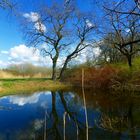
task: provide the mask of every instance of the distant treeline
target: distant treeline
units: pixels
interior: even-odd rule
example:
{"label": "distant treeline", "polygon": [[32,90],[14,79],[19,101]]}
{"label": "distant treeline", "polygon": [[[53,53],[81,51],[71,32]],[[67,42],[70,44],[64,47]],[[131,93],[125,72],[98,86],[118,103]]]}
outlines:
{"label": "distant treeline", "polygon": [[18,64],[20,65],[13,64],[9,66],[5,69],[3,69],[3,71],[11,74],[15,76],[15,77],[17,76],[28,77],[32,78],[33,77],[44,77],[42,78],[46,77],[50,77],[51,75],[51,69],[43,66],[36,66],[32,64],[28,63],[23,63],[25,64]]}

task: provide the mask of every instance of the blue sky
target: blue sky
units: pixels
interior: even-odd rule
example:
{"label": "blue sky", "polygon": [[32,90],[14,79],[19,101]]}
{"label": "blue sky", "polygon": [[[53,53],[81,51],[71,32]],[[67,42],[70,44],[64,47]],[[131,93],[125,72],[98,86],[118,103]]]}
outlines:
{"label": "blue sky", "polygon": [[[1,33],[0,38],[0,49],[9,49],[9,48],[14,46],[12,45],[17,45],[19,43],[23,43],[24,41],[22,37],[23,37],[21,31],[20,33],[20,28],[17,22],[16,23],[16,19],[10,14],[8,13],[11,13],[2,9],[0,9],[0,35]],[[23,7],[22,11],[25,12],[29,12],[34,11],[33,7],[37,0],[20,0],[20,4],[19,5]],[[87,11],[92,8],[91,3],[89,0],[78,0],[77,3],[80,8],[84,11]],[[51,0],[47,0],[47,1],[49,4]],[[5,41],[6,40],[8,41]]]}
{"label": "blue sky", "polygon": [[[7,66],[7,63],[8,65],[10,61],[13,62],[12,55],[16,55],[14,53],[15,50],[18,54],[19,51],[17,50],[19,46],[19,49],[22,49],[29,50],[25,48],[25,41],[24,41],[22,33],[18,23],[15,17],[11,14],[9,13],[11,12],[6,10],[0,9],[0,68]],[[16,6],[20,6],[20,9],[22,13],[27,13],[32,11],[33,12],[35,11],[34,6],[37,3],[42,1],[34,0],[20,0],[20,4],[18,0],[18,5]],[[89,0],[77,0],[77,4],[81,10],[85,11],[89,11],[92,7],[93,9],[93,4],[91,7],[91,1]],[[51,0],[49,0],[45,1],[49,4],[50,4]],[[19,52],[18,57],[22,56],[22,53],[20,53]],[[37,52],[37,54],[39,58],[39,54]],[[17,58],[15,59],[19,59],[21,58]],[[30,51],[33,49],[31,48],[32,49],[28,51]]]}

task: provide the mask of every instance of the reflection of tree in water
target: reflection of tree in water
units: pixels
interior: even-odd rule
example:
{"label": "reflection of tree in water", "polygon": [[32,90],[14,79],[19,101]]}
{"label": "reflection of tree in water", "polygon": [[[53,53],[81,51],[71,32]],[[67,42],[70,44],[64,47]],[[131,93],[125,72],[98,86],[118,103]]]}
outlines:
{"label": "reflection of tree in water", "polygon": [[[59,94],[61,99],[61,101],[64,107],[65,111],[68,115],[74,124],[75,128],[76,130],[77,128],[75,135],[75,139],[77,136],[77,140],[78,138],[82,139],[85,139],[85,134],[84,133],[86,128],[85,124],[82,123],[84,122],[79,121],[78,118],[78,114],[77,113],[79,112],[72,112],[70,111],[66,101],[64,97],[64,94],[60,92]],[[78,111],[77,109],[76,111]]]}
{"label": "reflection of tree in water", "polygon": [[[50,115],[53,119],[51,123],[52,123],[52,127],[48,129],[47,130],[47,137],[51,139],[59,140],[63,139],[63,114],[58,114],[58,112],[56,104],[56,97],[57,93],[53,92],[52,93],[52,111]],[[58,94],[60,98],[64,111],[65,112],[62,112],[67,114],[66,123],[66,128],[68,124],[68,128],[69,126],[69,125],[73,127],[72,130],[73,128],[73,134],[74,132],[74,128],[75,130],[77,126],[78,128],[79,136],[81,132],[82,134],[82,128],[83,130],[84,126],[78,119],[77,116],[77,112],[73,112],[73,109],[72,112],[68,105],[68,103],[64,97],[65,94],[62,92],[58,92]],[[76,136],[76,130],[75,132],[75,138]]]}
{"label": "reflection of tree in water", "polygon": [[[90,90],[92,91],[88,90],[86,92],[85,90],[86,97],[86,101],[88,104],[88,108],[93,108],[91,109],[96,110],[100,115],[98,116],[100,117],[95,119],[96,128],[95,129],[99,128],[99,129],[100,135],[104,133],[113,134],[118,137],[115,138],[118,139],[119,139],[125,136],[129,139],[135,140],[136,139],[140,139],[139,134],[140,136],[140,104],[139,99],[135,99],[131,97],[124,97],[112,96],[106,92],[96,91]],[[81,92],[77,90],[76,89],[77,94],[82,98]],[[96,134],[97,130],[96,132],[93,130],[95,132]],[[94,136],[96,135],[95,133]]]}
{"label": "reflection of tree in water", "polygon": [[52,125],[52,127],[50,129],[49,128],[47,132],[48,136],[51,134],[53,135],[53,139],[57,139],[60,140],[61,138],[61,133],[59,128],[58,127],[59,122],[59,118],[56,107],[56,93],[54,92],[52,92],[52,111],[51,115],[53,119],[52,122],[53,120]]}
{"label": "reflection of tree in water", "polygon": [[98,120],[97,125],[99,128],[109,131],[111,131],[117,133],[121,136],[122,134],[126,133],[131,136],[129,137],[133,140],[137,139],[136,138],[136,135],[140,133],[136,130],[140,129],[138,128],[138,124],[136,124],[134,119],[136,116],[135,117],[133,113],[134,107],[134,106],[132,102],[131,102],[128,104],[120,104],[120,102],[118,102],[118,106],[117,108],[109,107],[109,109],[107,110],[102,110],[101,113],[100,119]]}
{"label": "reflection of tree in water", "polygon": [[[116,133],[118,136],[117,138],[121,138],[121,136],[125,133],[127,133],[130,137],[130,139],[135,140],[136,136],[139,132],[137,131],[140,123],[140,119],[135,120],[135,118],[137,118],[135,111],[136,107],[140,104],[137,104],[137,102],[135,107],[134,101],[130,99],[131,100],[115,99],[108,99],[105,97],[98,97],[98,93],[97,95],[89,94],[91,93],[86,93],[86,100],[88,103],[90,108],[99,109],[100,114],[100,118],[96,122],[97,127],[101,129],[106,130],[110,132]],[[80,140],[85,139],[85,124],[82,124],[78,119],[81,114],[77,114],[78,110],[72,107],[74,101],[76,104],[75,103],[76,107],[78,105],[77,100],[79,99],[74,99],[78,96],[75,96],[72,100],[68,101],[67,100],[67,96],[65,96],[65,93],[61,92],[56,93],[52,91],[52,111],[51,111],[47,121],[47,123],[50,119],[52,124],[49,128],[47,126],[47,138],[50,139],[58,140],[63,139],[63,114],[65,111],[67,115],[66,118],[66,133],[67,139],[74,138],[70,135],[70,131],[73,131],[73,136],[75,136],[74,139],[76,139],[76,126],[78,126],[78,133],[79,131],[78,137]],[[56,102],[58,95],[60,98],[60,100],[64,109],[63,113],[60,115],[58,112],[59,110],[57,105]],[[70,127],[73,127],[73,130],[70,129]],[[79,110],[82,106],[81,104]]]}
{"label": "reflection of tree in water", "polygon": [[[47,100],[43,106],[39,106],[37,113],[40,113],[42,117],[34,120],[23,130],[17,131],[15,135],[14,134],[15,139],[22,140],[28,139],[29,140],[44,140],[44,135],[46,132],[46,139],[51,140],[60,140],[64,138],[63,133],[64,135],[64,113],[66,114],[65,116],[66,140],[72,140],[70,139],[77,140],[77,129],[78,131],[78,136],[79,140],[85,140],[86,138],[85,130],[86,130],[84,119],[84,114],[79,110],[83,109],[82,100],[82,95],[80,90],[74,94],[61,92],[51,92],[51,107],[46,104]],[[122,139],[124,132],[129,138],[133,140],[137,139],[138,130],[140,125],[140,117],[139,119],[140,106],[139,101],[133,101],[133,99],[113,98],[108,97],[105,95],[99,93],[95,94],[94,92],[85,91],[86,96],[87,108],[93,110],[88,113],[94,115],[95,112],[98,112],[98,117],[94,118],[89,117],[89,120],[93,122],[93,124],[95,120],[95,125],[90,123],[91,129],[89,129],[89,139],[92,139],[93,136],[96,139],[102,139],[105,135],[107,138],[111,136],[117,135],[118,136],[112,139]],[[45,125],[45,117],[46,119],[46,128]]]}
{"label": "reflection of tree in water", "polygon": [[[33,140],[44,140],[44,132],[45,134],[46,139],[53,140],[62,140],[63,138],[63,130],[64,128],[63,123],[64,125],[63,118],[63,114],[66,113],[66,139],[75,139],[79,138],[80,140],[84,139],[85,124],[77,118],[82,114],[78,114],[78,112],[81,107],[81,105],[80,104],[79,108],[73,108],[73,104],[74,102],[76,103],[77,102],[76,95],[74,98],[68,99],[70,98],[66,95],[70,96],[70,94],[66,94],[62,92],[51,92],[52,102],[50,110],[48,110],[47,106],[42,108],[38,108],[39,111],[43,113],[40,113],[47,116],[45,117],[43,117],[43,119],[37,119],[33,120],[26,130],[20,131],[19,130],[15,137],[19,139],[17,140],[26,140],[24,139]],[[46,122],[46,128],[44,128],[45,124],[45,122]],[[77,134],[77,129],[78,131],[78,137]],[[57,103],[59,103],[58,107],[57,104]],[[46,118],[46,121],[44,119],[45,118]],[[46,132],[44,131],[45,129],[46,131]],[[61,109],[60,107],[61,105]],[[71,136],[70,134],[71,132]]]}

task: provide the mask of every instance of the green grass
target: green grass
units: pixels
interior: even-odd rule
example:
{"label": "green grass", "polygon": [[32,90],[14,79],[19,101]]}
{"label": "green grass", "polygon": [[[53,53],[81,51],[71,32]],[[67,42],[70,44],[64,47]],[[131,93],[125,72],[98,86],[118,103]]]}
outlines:
{"label": "green grass", "polygon": [[41,81],[52,80],[49,78],[4,78],[2,79],[1,77],[0,81]]}
{"label": "green grass", "polygon": [[[59,81],[55,81],[55,82],[48,78],[10,78],[12,79],[8,78],[10,79],[0,79],[0,96],[17,93],[23,93],[39,91],[48,90],[56,91],[57,90],[62,90],[69,89],[70,87],[70,85],[65,85],[67,84],[62,83]],[[120,70],[119,74],[118,75],[119,79],[121,79],[121,81],[129,85],[129,84],[140,85],[140,57],[138,57],[133,59],[133,65],[131,69],[129,67],[127,63],[121,63],[111,64],[111,66],[115,67],[115,68]]]}
{"label": "green grass", "polygon": [[[131,71],[135,71],[140,70],[140,57],[135,57],[137,58],[132,59],[132,66]],[[126,62],[124,63],[125,62],[120,63],[122,62],[118,63],[112,64],[112,66],[125,70],[129,71],[130,69],[127,63]]]}
{"label": "green grass", "polygon": [[65,85],[67,84],[62,83],[59,81],[53,81],[49,79],[41,78],[31,78],[33,79],[29,78],[29,79],[24,78],[22,79],[0,79],[0,96],[1,96],[18,93],[25,93],[29,92],[28,93],[32,92],[48,90],[54,91],[61,90],[66,90],[70,88],[70,85]]}

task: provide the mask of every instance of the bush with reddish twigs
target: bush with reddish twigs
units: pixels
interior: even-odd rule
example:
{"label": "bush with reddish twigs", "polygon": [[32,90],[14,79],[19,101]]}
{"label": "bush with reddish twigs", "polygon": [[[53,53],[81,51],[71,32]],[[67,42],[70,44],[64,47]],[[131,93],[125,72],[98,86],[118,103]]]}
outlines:
{"label": "bush with reddish twigs", "polygon": [[[89,68],[84,68],[84,81],[85,87],[90,87],[104,89],[111,87],[113,83],[112,84],[113,78],[114,80],[117,76],[119,72],[119,70],[111,66],[105,66],[101,68],[93,68],[95,67]],[[67,70],[69,71],[65,72],[65,75],[64,75],[62,80],[66,82],[69,82],[76,86],[81,86],[82,72],[82,68],[74,68],[76,69]]]}

